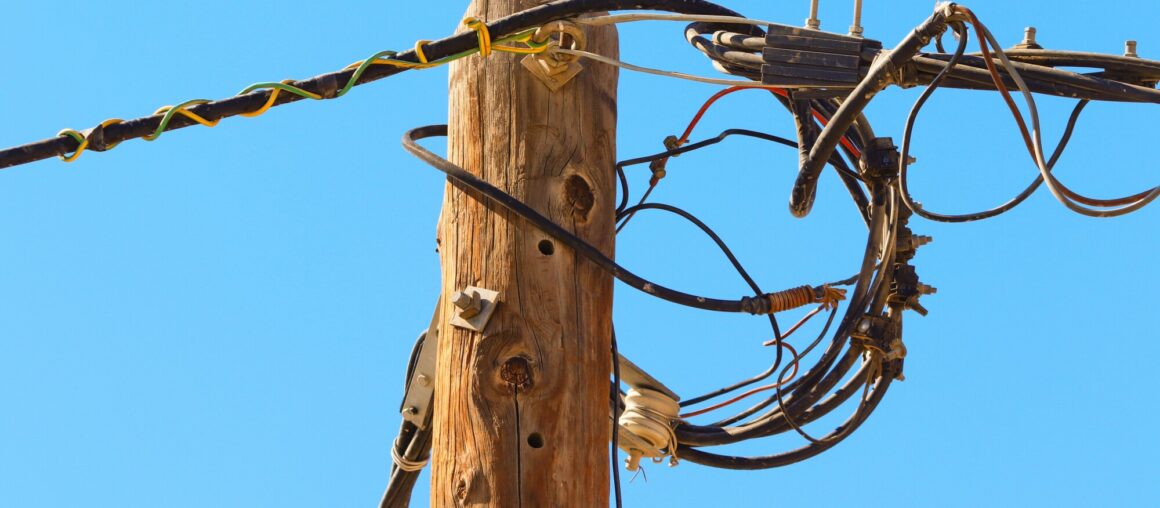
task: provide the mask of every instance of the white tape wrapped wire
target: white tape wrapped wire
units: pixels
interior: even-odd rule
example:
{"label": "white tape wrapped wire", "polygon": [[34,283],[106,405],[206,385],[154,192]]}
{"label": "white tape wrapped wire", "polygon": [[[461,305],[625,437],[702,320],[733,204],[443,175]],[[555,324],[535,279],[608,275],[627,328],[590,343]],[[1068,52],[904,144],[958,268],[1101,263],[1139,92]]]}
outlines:
{"label": "white tape wrapped wire", "polygon": [[631,388],[624,399],[625,409],[619,419],[619,447],[629,455],[626,461],[626,470],[637,471],[641,459],[647,457],[658,463],[662,461],[666,456],[670,456],[670,466],[676,466],[678,462],[676,453],[677,441],[674,430],[680,408],[678,402],[662,392],[644,388]]}
{"label": "white tape wrapped wire", "polygon": [[407,472],[417,472],[422,470],[428,463],[430,459],[425,459],[418,461],[411,461],[400,455],[395,446],[391,446],[391,450],[392,458],[395,465],[401,470]]}

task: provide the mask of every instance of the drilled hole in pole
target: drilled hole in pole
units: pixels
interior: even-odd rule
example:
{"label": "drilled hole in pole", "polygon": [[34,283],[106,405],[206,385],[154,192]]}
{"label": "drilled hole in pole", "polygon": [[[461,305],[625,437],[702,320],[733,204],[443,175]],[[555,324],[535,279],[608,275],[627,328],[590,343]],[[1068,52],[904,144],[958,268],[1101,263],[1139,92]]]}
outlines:
{"label": "drilled hole in pole", "polygon": [[549,240],[545,239],[540,241],[538,245],[538,248],[541,254],[548,256],[554,255],[554,244]]}
{"label": "drilled hole in pole", "polygon": [[527,442],[529,446],[535,449],[539,449],[543,447],[545,443],[543,436],[539,433],[532,433],[527,437]]}

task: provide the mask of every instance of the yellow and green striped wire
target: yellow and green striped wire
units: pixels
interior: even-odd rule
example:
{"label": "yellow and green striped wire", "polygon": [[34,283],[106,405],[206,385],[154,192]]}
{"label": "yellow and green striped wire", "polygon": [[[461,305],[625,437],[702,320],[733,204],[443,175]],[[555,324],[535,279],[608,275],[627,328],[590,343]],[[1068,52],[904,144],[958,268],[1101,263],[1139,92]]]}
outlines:
{"label": "yellow and green striped wire", "polygon": [[[478,47],[432,61],[428,61],[422,47],[431,41],[422,40],[417,42],[414,49],[419,61],[418,63],[396,59],[397,51],[381,51],[348,66],[344,70],[355,70],[346,83],[333,97],[341,97],[351,90],[371,65],[387,65],[407,69],[425,69],[440,66],[478,53],[485,58],[493,52],[501,52],[519,54],[537,54],[548,50],[549,42],[535,42],[532,37],[538,29],[530,29],[493,41],[484,22],[474,17],[464,19],[464,25],[477,33],[479,42]],[[240,91],[237,95],[245,95],[259,90],[270,89],[270,94],[263,106],[251,112],[239,114],[245,117],[257,117],[273,107],[280,93],[287,92],[307,99],[324,100],[323,96],[292,85],[293,79],[280,82],[262,82],[253,84]],[[164,114],[157,128],[150,134],[143,137],[146,141],[153,141],[166,131],[169,124],[175,116],[180,115],[208,128],[218,124],[220,120],[209,120],[185,108],[211,102],[206,99],[194,99],[172,106],[165,106],[155,111],[155,115]],[[80,144],[72,154],[59,156],[66,162],[73,162],[89,147],[89,141],[86,135],[73,129],[63,129],[57,136],[70,136]],[[101,128],[122,122],[122,119],[109,119],[100,124]],[[512,46],[507,43],[519,43],[525,46]],[[104,149],[111,149],[117,145],[113,144]]]}

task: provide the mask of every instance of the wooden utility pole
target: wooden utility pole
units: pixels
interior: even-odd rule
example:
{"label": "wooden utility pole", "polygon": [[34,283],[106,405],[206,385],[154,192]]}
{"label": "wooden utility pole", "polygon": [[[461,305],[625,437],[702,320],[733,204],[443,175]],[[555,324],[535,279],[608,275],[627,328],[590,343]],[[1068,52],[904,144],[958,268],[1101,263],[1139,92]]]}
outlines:
{"label": "wooden utility pole", "polygon": [[[460,312],[451,296],[469,286],[499,291],[500,304],[482,333],[446,325],[440,336],[434,419],[431,506],[539,507],[608,505],[609,390],[612,277],[514,215],[453,183],[447,184],[438,232],[443,281],[442,323],[448,323]],[[450,73],[449,159],[518,198],[612,256],[614,243],[616,89],[617,69],[593,63],[555,92],[520,64],[524,56],[497,52],[486,58],[466,58],[451,65]],[[490,21],[544,3],[534,0],[474,0],[466,15]],[[615,57],[619,51],[615,28],[585,29],[587,50]]]}

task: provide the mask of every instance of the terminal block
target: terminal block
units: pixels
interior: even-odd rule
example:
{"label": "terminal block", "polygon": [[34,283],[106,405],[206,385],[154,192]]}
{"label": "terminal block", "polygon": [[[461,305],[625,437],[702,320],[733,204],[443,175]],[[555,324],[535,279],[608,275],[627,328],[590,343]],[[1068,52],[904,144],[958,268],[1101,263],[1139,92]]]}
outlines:
{"label": "terminal block", "polygon": [[763,50],[762,83],[766,85],[781,86],[788,88],[853,88],[866,74],[873,60],[882,50],[882,43],[878,41],[802,28],[770,24]]}

